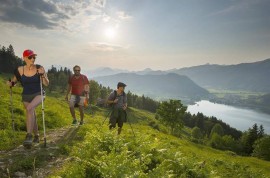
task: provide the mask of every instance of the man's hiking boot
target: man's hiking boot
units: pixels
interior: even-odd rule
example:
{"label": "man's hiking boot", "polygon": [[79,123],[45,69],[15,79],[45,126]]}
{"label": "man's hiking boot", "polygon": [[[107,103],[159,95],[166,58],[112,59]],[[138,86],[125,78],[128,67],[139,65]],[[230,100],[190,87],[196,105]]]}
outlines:
{"label": "man's hiking boot", "polygon": [[76,125],[77,124],[77,120],[75,118],[72,123],[72,125]]}
{"label": "man's hiking boot", "polygon": [[27,134],[25,140],[23,143],[23,146],[27,147],[31,147],[32,145],[32,134],[28,133]]}
{"label": "man's hiking boot", "polygon": [[80,121],[79,125],[83,125],[85,123],[82,121]]}
{"label": "man's hiking boot", "polygon": [[40,142],[39,137],[39,135],[35,135],[33,141],[33,143],[39,143]]}
{"label": "man's hiking boot", "polygon": [[118,128],[118,135],[122,134],[121,133],[121,128]]}

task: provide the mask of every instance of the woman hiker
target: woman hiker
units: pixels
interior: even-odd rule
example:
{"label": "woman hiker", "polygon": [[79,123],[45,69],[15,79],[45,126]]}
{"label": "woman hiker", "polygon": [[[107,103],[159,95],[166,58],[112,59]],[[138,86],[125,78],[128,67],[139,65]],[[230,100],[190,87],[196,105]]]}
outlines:
{"label": "woman hiker", "polygon": [[[38,55],[33,52],[33,51],[28,49],[23,52],[23,59],[26,65],[18,67],[14,72],[14,76],[11,81],[8,82],[9,86],[13,87],[16,83],[16,82],[20,81],[22,85],[23,89],[22,96],[22,100],[24,107],[26,111],[26,124],[27,132],[25,140],[22,144],[27,147],[32,145],[32,142],[37,143],[39,143],[39,136],[38,129],[37,120],[35,112],[35,108],[42,102],[41,90],[41,86],[40,80],[42,80],[42,84],[46,86],[48,86],[49,82],[47,75],[44,68],[42,66],[35,64],[36,56]],[[32,133],[34,133],[34,137],[32,141]]]}

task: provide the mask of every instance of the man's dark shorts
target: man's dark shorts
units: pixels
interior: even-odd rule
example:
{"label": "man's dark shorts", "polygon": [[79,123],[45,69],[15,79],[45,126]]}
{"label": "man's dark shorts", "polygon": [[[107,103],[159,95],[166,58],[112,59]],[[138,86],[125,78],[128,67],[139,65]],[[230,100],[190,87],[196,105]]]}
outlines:
{"label": "man's dark shorts", "polygon": [[110,117],[110,127],[112,128],[116,127],[116,123],[117,123],[119,128],[122,128],[123,124],[125,120],[126,115],[126,111],[124,111],[124,110],[120,108],[116,108],[115,110],[114,108]]}

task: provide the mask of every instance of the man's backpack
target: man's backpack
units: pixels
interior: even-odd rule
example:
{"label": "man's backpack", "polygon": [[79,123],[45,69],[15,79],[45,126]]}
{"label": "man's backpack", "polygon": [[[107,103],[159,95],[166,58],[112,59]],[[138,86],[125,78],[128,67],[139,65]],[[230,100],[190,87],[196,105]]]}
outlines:
{"label": "man's backpack", "polygon": [[[114,101],[116,99],[117,95],[117,91],[115,89],[114,91],[114,96],[112,100]],[[112,103],[108,104],[109,107],[113,107],[114,105],[114,103]],[[124,98],[126,94],[124,91],[123,94]]]}
{"label": "man's backpack", "polygon": [[[124,110],[125,116],[123,119],[123,122],[127,122],[127,114],[126,110]],[[117,96],[117,92],[118,91],[114,90],[114,96],[112,100],[115,100]],[[114,103],[112,103],[108,104],[109,107],[113,107],[114,105]],[[123,93],[123,97],[125,97],[126,93],[124,91]]]}

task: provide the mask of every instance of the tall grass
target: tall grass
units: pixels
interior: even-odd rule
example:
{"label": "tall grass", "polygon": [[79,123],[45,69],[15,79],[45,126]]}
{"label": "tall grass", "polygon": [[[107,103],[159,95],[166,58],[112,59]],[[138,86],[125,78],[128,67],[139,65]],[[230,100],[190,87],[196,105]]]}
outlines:
{"label": "tall grass", "polygon": [[[191,142],[184,138],[178,138],[161,132],[147,125],[144,120],[138,121],[143,117],[140,113],[137,121],[131,125],[125,123],[122,135],[118,136],[116,130],[109,131],[105,123],[101,127],[102,119],[102,114],[92,120],[90,124],[83,126],[77,134],[81,139],[75,143],[72,147],[69,147],[69,156],[68,160],[61,170],[55,170],[51,177],[59,176],[64,177],[245,177],[270,177],[269,167],[270,162],[263,161],[255,158],[237,156],[231,152],[226,152],[213,149],[206,146],[196,144]],[[150,120],[154,117],[154,114],[141,111],[146,118]],[[133,115],[135,120],[137,110],[131,109],[129,114]],[[135,132],[135,136],[133,135],[132,128]]]}

